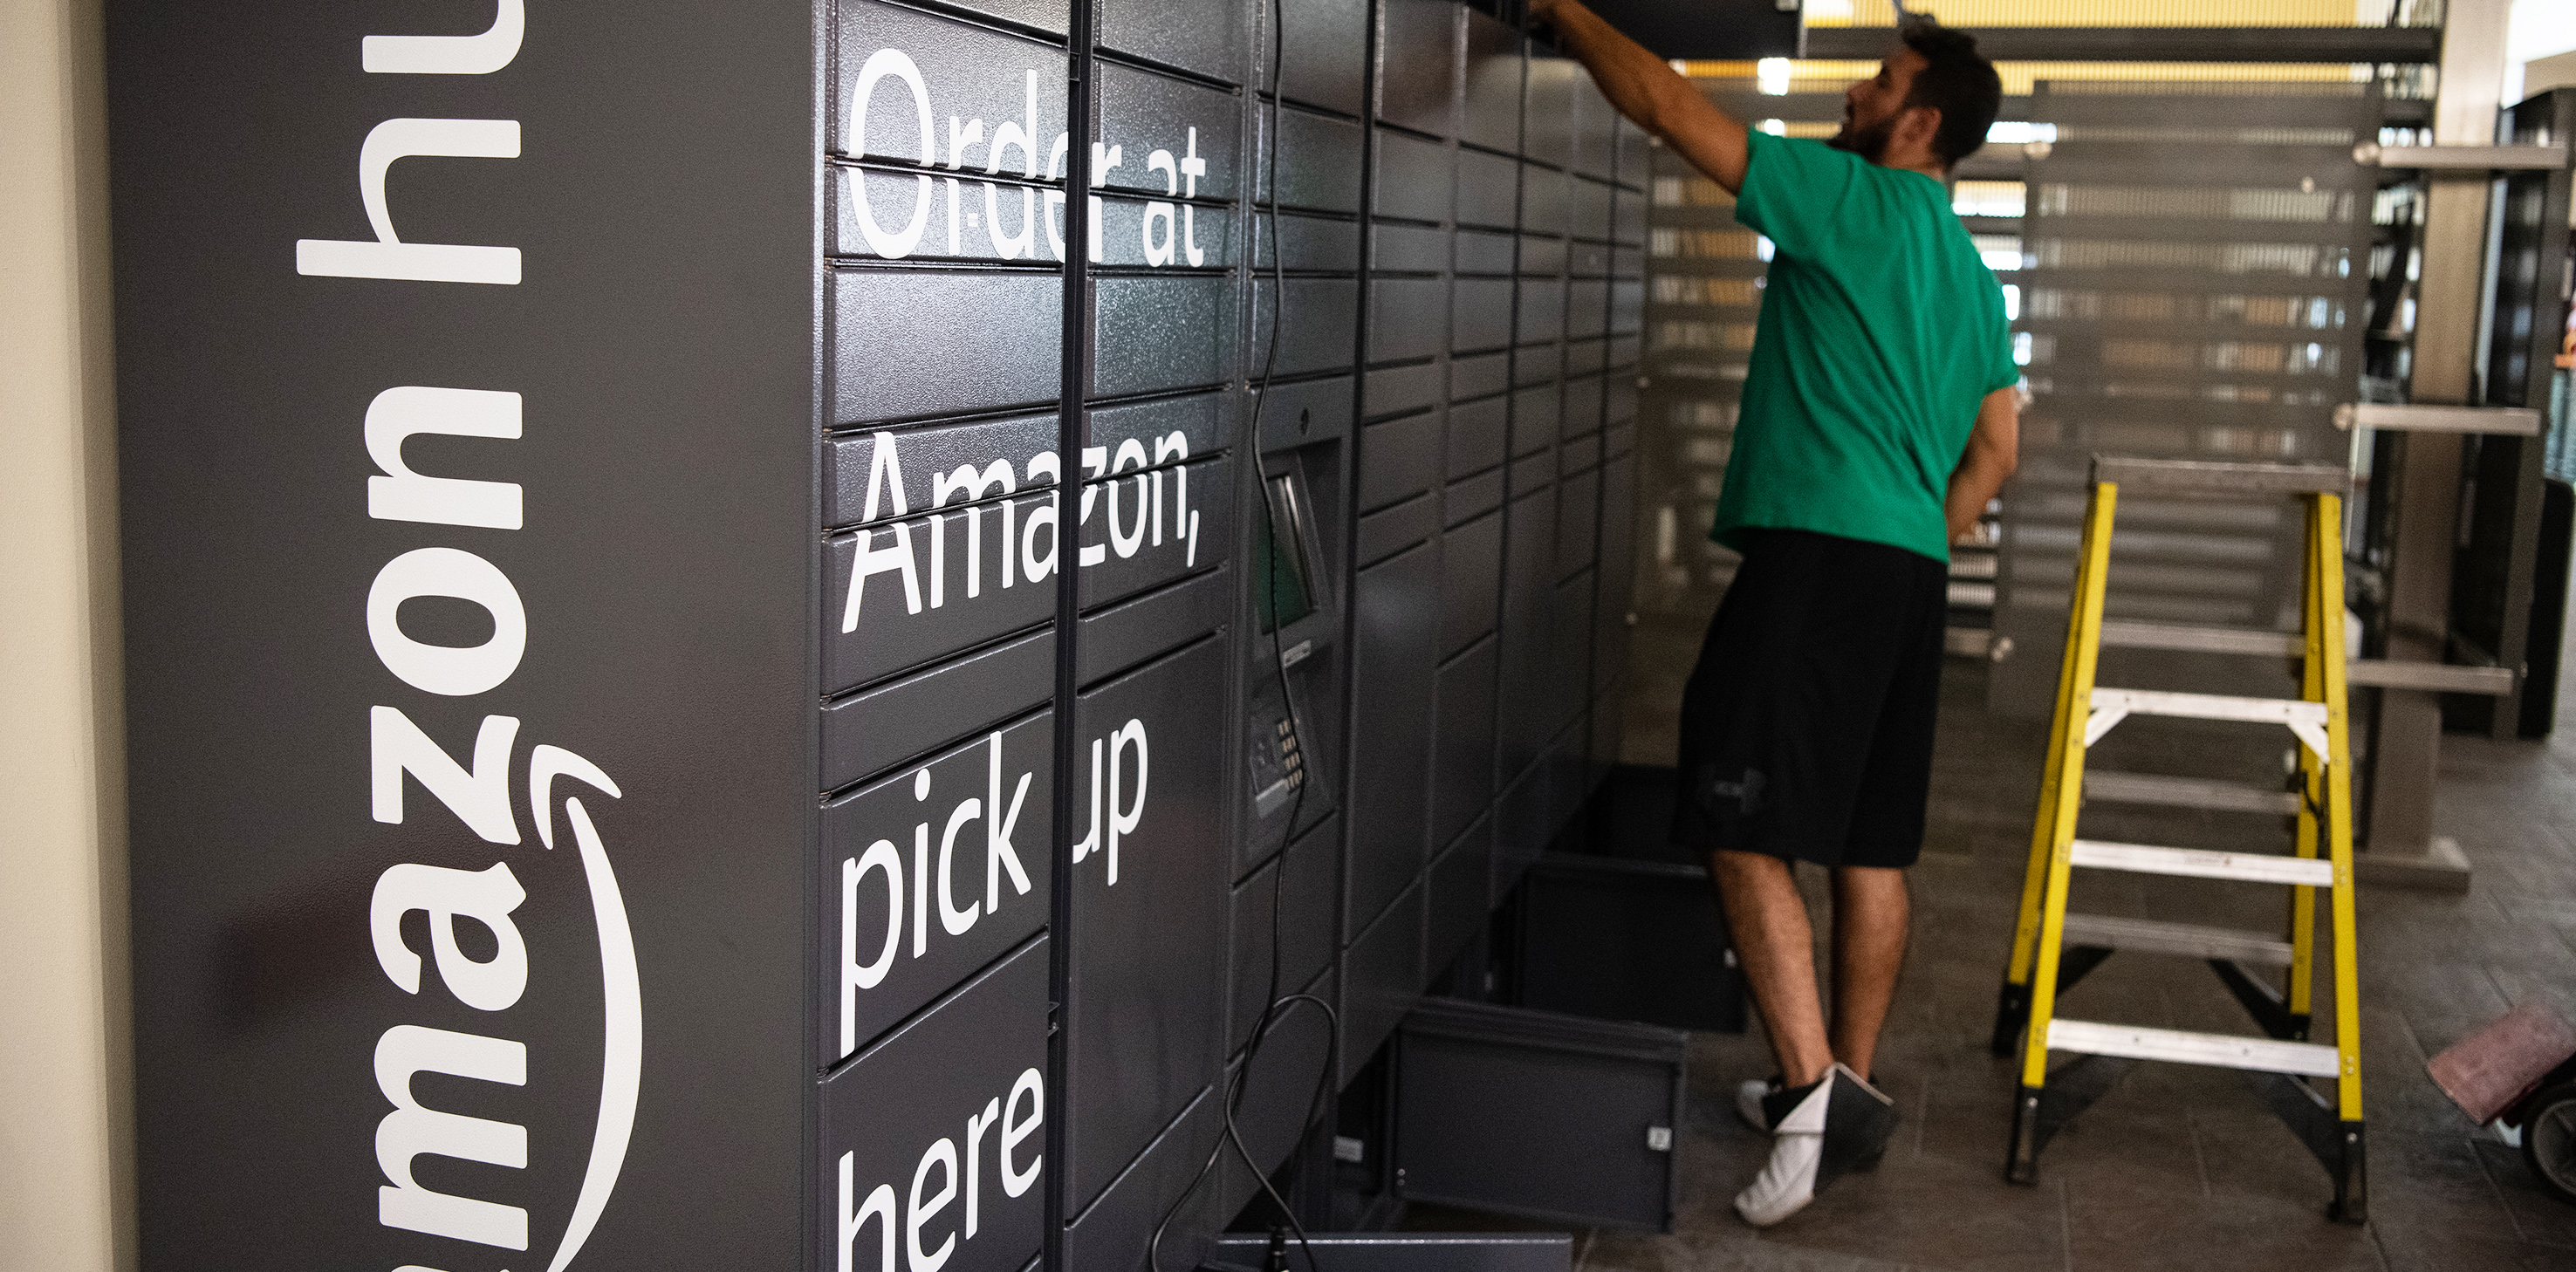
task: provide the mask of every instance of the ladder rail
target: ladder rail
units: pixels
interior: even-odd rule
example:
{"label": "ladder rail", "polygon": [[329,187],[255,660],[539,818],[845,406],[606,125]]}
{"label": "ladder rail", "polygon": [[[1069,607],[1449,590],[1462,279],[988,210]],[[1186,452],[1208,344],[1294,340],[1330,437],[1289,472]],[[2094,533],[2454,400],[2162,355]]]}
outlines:
{"label": "ladder rail", "polygon": [[2075,728],[2074,711],[2090,701],[2097,663],[2112,525],[2118,500],[2118,484],[2104,480],[2095,484],[2082,538],[2084,565],[2082,588],[2073,599],[2071,676],[2065,686],[2066,726],[2056,759],[2059,772],[2050,794],[2049,852],[2039,914],[2040,927],[2029,990],[2031,1004],[2022,1067],[2022,1085],[2027,1093],[2044,1086],[2047,1068],[2047,1023],[2053,1013],[2063,934],[2064,904],[2071,867],[2084,758],[2083,735]]}

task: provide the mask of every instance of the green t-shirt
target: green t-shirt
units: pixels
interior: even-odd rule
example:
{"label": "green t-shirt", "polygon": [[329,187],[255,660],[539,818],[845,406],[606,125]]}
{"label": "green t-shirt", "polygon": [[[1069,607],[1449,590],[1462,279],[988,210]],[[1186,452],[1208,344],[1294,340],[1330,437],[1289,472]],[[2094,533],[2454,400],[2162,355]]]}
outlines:
{"label": "green t-shirt", "polygon": [[1942,184],[1918,172],[1885,168],[1818,142],[1753,132],[1735,218],[1774,243],[1732,451],[1711,537],[1737,549],[1751,528],[1798,529],[1893,545],[1939,560],[1949,559],[1943,500],[1985,394],[2018,382],[2001,289],[1953,212]]}

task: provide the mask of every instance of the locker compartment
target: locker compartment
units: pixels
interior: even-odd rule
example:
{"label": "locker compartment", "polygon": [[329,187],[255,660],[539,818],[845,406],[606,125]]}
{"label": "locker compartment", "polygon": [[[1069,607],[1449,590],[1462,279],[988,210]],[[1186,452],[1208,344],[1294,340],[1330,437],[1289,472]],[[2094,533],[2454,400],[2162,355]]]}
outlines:
{"label": "locker compartment", "polygon": [[1469,478],[1451,483],[1444,494],[1443,505],[1444,520],[1450,524],[1456,524],[1499,508],[1504,501],[1507,474],[1505,468],[1495,467]]}
{"label": "locker compartment", "polygon": [[1562,235],[1568,230],[1568,177],[1559,171],[1526,163],[1521,167],[1521,204],[1518,227],[1523,233]]}
{"label": "locker compartment", "polygon": [[1605,456],[1616,457],[1629,454],[1633,448],[1636,426],[1633,420],[1628,422],[1615,424],[1605,428],[1603,435]]}
{"label": "locker compartment", "polygon": [[964,738],[982,726],[965,723],[1004,719],[1045,703],[1053,692],[1054,640],[1051,629],[1042,629],[919,674],[830,702],[823,707],[820,789],[828,791],[847,786],[903,760]]}
{"label": "locker compartment", "polygon": [[1372,227],[1370,270],[1399,273],[1445,274],[1450,270],[1449,232],[1440,228],[1376,222]]}
{"label": "locker compartment", "polygon": [[1601,588],[1595,613],[1593,693],[1609,693],[1626,665],[1629,619],[1635,569],[1633,554],[1635,539],[1635,462],[1624,455],[1605,464],[1602,469],[1602,503],[1600,561]]}
{"label": "locker compartment", "polygon": [[1424,983],[1423,958],[1423,890],[1418,883],[1409,888],[1346,947],[1342,961],[1340,1005],[1342,1029],[1339,1085],[1346,1085],[1414,1007]]}
{"label": "locker compartment", "polygon": [[[1045,189],[1044,179],[1022,180],[1016,167],[990,178],[979,164],[970,163],[962,173],[921,174],[833,165],[829,178],[831,239],[827,251],[842,258],[942,262],[1060,264],[1064,258],[1062,197]],[[1129,248],[1124,255],[1142,264],[1142,253],[1132,247],[1143,204],[1132,202],[1108,215],[1124,224],[1124,235],[1110,234],[1104,246]],[[1198,240],[1204,248],[1222,249],[1226,226],[1202,212],[1198,224]]]}
{"label": "locker compartment", "polygon": [[1451,349],[1462,352],[1505,348],[1512,338],[1512,280],[1503,279],[1460,278],[1454,281],[1452,291]]}
{"label": "locker compartment", "polygon": [[1523,66],[1520,35],[1514,28],[1478,11],[1470,10],[1465,14],[1462,141],[1502,153],[1516,153],[1520,137]]}
{"label": "locker compartment", "polygon": [[[1564,396],[1564,418],[1562,433],[1567,438],[1582,438],[1589,447],[1588,456],[1597,456],[1597,434],[1601,425],[1605,389],[1600,376],[1585,376],[1568,380]],[[1570,471],[1590,466],[1592,459],[1586,458],[1580,460],[1568,459],[1563,467]]]}
{"label": "locker compartment", "polygon": [[1639,389],[1635,377],[1613,376],[1607,381],[1608,398],[1605,408],[1607,422],[1612,425],[1628,423],[1637,419]]}
{"label": "locker compartment", "polygon": [[1455,358],[1451,361],[1450,397],[1452,401],[1461,402],[1503,392],[1510,385],[1510,355],[1507,351]]}
{"label": "locker compartment", "polygon": [[1409,1200],[1460,1205],[1578,1225],[1670,1231],[1680,1188],[1675,1139],[1685,1125],[1688,1036],[1678,1031],[1446,999],[1431,999],[1405,1018],[1398,1050],[1397,1157]]}
{"label": "locker compartment", "polygon": [[[1068,1224],[1064,1242],[1065,1267],[1108,1272],[1147,1272],[1147,1250],[1155,1230],[1223,1136],[1220,1112],[1221,1086],[1213,1084],[1200,1092],[1169,1126],[1163,1129],[1102,1195]],[[1202,1185],[1170,1223],[1162,1245],[1163,1272],[1170,1272],[1224,1224],[1227,1213],[1219,1189],[1212,1183]]]}
{"label": "locker compartment", "polygon": [[1606,242],[1611,238],[1613,187],[1605,183],[1577,176],[1567,184],[1567,231],[1576,238]]}
{"label": "locker compartment", "polygon": [[1557,340],[1564,334],[1566,287],[1562,279],[1551,278],[1523,278],[1518,282],[1516,342],[1524,344]]}
{"label": "locker compartment", "polygon": [[[1643,253],[1638,248],[1627,246],[1616,246],[1611,249],[1611,274],[1623,278],[1643,278],[1644,271]],[[1630,197],[1623,194],[1622,198]]]}
{"label": "locker compartment", "polygon": [[1366,567],[1427,538],[1439,527],[1440,519],[1436,499],[1426,494],[1358,519],[1355,564]]}
{"label": "locker compartment", "polygon": [[[1363,392],[1366,416],[1378,418],[1437,405],[1443,400],[1448,368],[1444,363],[1435,361],[1370,371],[1366,374]],[[1445,299],[1443,295],[1440,313],[1445,322]]]}
{"label": "locker compartment", "polygon": [[[1291,376],[1349,367],[1356,354],[1359,284],[1355,278],[1286,278],[1277,311],[1281,328],[1271,369],[1274,375]],[[1271,356],[1270,326],[1274,310],[1270,296],[1279,281],[1257,275],[1252,282],[1253,340],[1249,356],[1257,361]]]}
{"label": "locker compartment", "polygon": [[[1512,416],[1510,434],[1510,451],[1516,457],[1527,455],[1552,445],[1557,440],[1560,421],[1561,386],[1556,383],[1546,383],[1535,387],[1517,390],[1512,396]],[[1553,459],[1549,463],[1551,478],[1553,474]]]}
{"label": "locker compartment", "polygon": [[1517,272],[1523,275],[1559,275],[1565,272],[1567,261],[1567,243],[1559,237],[1526,234],[1519,237]]}
{"label": "locker compartment", "polygon": [[928,516],[868,527],[827,540],[821,548],[821,684],[827,694],[853,688],[1045,621],[1054,613],[1053,587],[1028,567],[1048,559],[1024,552],[1025,528],[1051,517],[1051,493],[996,500]]}
{"label": "locker compartment", "polygon": [[1633,190],[1641,191],[1647,188],[1651,164],[1651,148],[1648,134],[1633,123],[1621,118],[1616,125],[1615,147],[1618,155],[1615,177],[1619,184]]}
{"label": "locker compartment", "polygon": [[1503,518],[1489,513],[1473,521],[1450,528],[1442,537],[1439,656],[1448,658],[1495,627],[1499,600]]}
{"label": "locker compartment", "polygon": [[[1359,212],[1363,165],[1363,138],[1358,124],[1290,107],[1279,109],[1277,125],[1284,140],[1278,159],[1279,204],[1289,208],[1348,213]],[[1270,206],[1268,159],[1256,146],[1253,153],[1255,202],[1264,207]],[[1254,128],[1265,131],[1271,125],[1271,111],[1266,107],[1255,114]]]}
{"label": "locker compartment", "polygon": [[[1642,339],[1636,334],[1615,335],[1608,341],[1607,365],[1614,368],[1634,367],[1641,355]],[[1610,417],[1613,423],[1618,422],[1620,417],[1614,414]]]}
{"label": "locker compartment", "polygon": [[1434,676],[1440,625],[1441,563],[1438,545],[1425,543],[1358,574],[1353,596],[1353,712],[1350,733],[1348,912],[1354,925],[1367,923],[1416,875],[1423,865],[1428,806]]}
{"label": "locker compartment", "polygon": [[[1273,1174],[1301,1144],[1312,1146],[1315,1138],[1306,1133],[1310,1116],[1316,1131],[1324,1131],[1334,1120],[1336,1100],[1329,1085],[1335,1076],[1330,1027],[1325,1014],[1312,1003],[1302,1001],[1283,1008],[1272,1024],[1245,1080],[1235,1124],[1251,1157]],[[1235,1216],[1259,1193],[1258,1186],[1230,1148],[1208,1190],[1223,1196],[1219,1215]],[[1307,993],[1338,1010],[1338,979],[1326,972],[1303,983],[1283,982],[1280,994]],[[1237,1054],[1228,1065],[1227,1081],[1241,1072],[1246,1058]],[[1325,1087],[1320,1102],[1317,1097],[1319,1085]]]}
{"label": "locker compartment", "polygon": [[1453,479],[1483,471],[1502,462],[1505,457],[1510,399],[1497,396],[1449,407],[1446,472]]}
{"label": "locker compartment", "polygon": [[817,1207],[813,1235],[814,1267],[838,1267],[846,1254],[852,1268],[891,1272],[897,1265],[887,1252],[902,1249],[909,1231],[924,1249],[949,1249],[948,1267],[983,1272],[1016,1272],[1036,1254],[1042,1238],[1045,1193],[1041,1183],[1045,1117],[1061,1115],[1045,1085],[1048,1020],[1047,940],[1033,939],[821,1083],[816,1107]]}
{"label": "locker compartment", "polygon": [[1094,279],[1092,395],[1123,396],[1221,383],[1233,374],[1234,293],[1229,280],[1223,277],[1117,276]]}
{"label": "locker compartment", "polygon": [[1508,230],[1516,228],[1518,172],[1515,160],[1474,150],[1462,150],[1457,153],[1458,175],[1455,211],[1456,223]]}
{"label": "locker compartment", "polygon": [[1614,198],[1611,233],[1614,242],[1623,245],[1639,245],[1645,243],[1648,224],[1648,214],[1645,196],[1641,193],[1624,192]]}
{"label": "locker compartment", "polygon": [[[1195,180],[1194,198],[1228,200],[1237,196],[1239,101],[1236,96],[1155,73],[1103,60],[1097,71],[1100,141],[1119,150],[1118,163],[1103,165],[1103,172],[1093,174],[1104,190],[1141,192],[1155,198],[1193,193],[1181,167],[1195,157],[1207,170]],[[1159,166],[1153,162],[1156,152],[1164,152],[1168,162]],[[1048,143],[1061,128],[1050,130]]]}
{"label": "locker compartment", "polygon": [[1457,835],[1486,811],[1493,797],[1497,682],[1497,641],[1489,636],[1439,669],[1436,676],[1434,775],[1432,842],[1442,842]]}
{"label": "locker compartment", "polygon": [[1441,137],[1454,136],[1457,125],[1459,6],[1449,0],[1389,0],[1383,5],[1378,76],[1378,115],[1385,121]]}
{"label": "locker compartment", "polygon": [[1606,342],[1598,338],[1584,339],[1577,334],[1576,338],[1570,339],[1565,346],[1565,373],[1569,376],[1578,376],[1601,369],[1605,364],[1607,349]]}
{"label": "locker compartment", "polygon": [[1644,285],[1642,280],[1614,279],[1611,284],[1610,301],[1610,330],[1614,335],[1635,333],[1641,329],[1644,300]]}
{"label": "locker compartment", "polygon": [[1212,637],[1081,695],[1076,735],[1085,750],[1073,757],[1076,844],[1073,871],[1075,919],[1069,938],[1071,997],[1068,1007],[1068,1188],[1076,1208],[1088,1203],[1217,1072],[1225,1016],[1227,887],[1224,717],[1208,707],[1226,691],[1228,643]]}
{"label": "locker compartment", "polygon": [[971,274],[866,267],[830,272],[834,319],[834,422],[840,425],[1026,407],[1055,401],[1060,389],[1060,338],[1064,282],[1055,272],[990,271]]}
{"label": "locker compartment", "polygon": [[811,925],[822,975],[813,981],[818,1070],[836,1064],[1044,928],[1048,911],[1053,712],[1046,709],[1015,722],[1005,722],[931,760],[831,801],[822,812],[821,866]]}
{"label": "locker compartment", "polygon": [[1568,275],[1579,278],[1606,277],[1609,272],[1613,249],[1604,244],[1584,241],[1578,237],[1568,248]]}
{"label": "locker compartment", "polygon": [[[1436,356],[1446,345],[1450,281],[1445,278],[1371,278],[1368,284],[1372,309],[1369,332],[1369,359],[1374,363]],[[1391,227],[1380,227],[1381,236]]]}
{"label": "locker compartment", "polygon": [[1444,969],[1471,943],[1488,919],[1491,864],[1490,821],[1480,820],[1435,858],[1427,874],[1426,968]]}
{"label": "locker compartment", "polygon": [[1225,623],[1234,599],[1234,577],[1230,567],[1223,565],[1162,589],[1085,615],[1078,632],[1079,682],[1086,684],[1127,669],[1197,633],[1213,630]]}
{"label": "locker compartment", "polygon": [[[1551,578],[1555,503],[1552,489],[1516,500],[1507,511],[1503,595],[1501,608],[1502,680],[1518,687],[1542,684],[1549,671],[1551,608],[1555,597]],[[1550,731],[1538,694],[1518,692],[1503,696],[1499,731],[1499,773],[1509,781],[1535,761]]]}
{"label": "locker compartment", "polygon": [[[1370,0],[1283,0],[1281,59],[1279,92],[1284,99],[1356,116],[1362,113],[1366,102]],[[1269,50],[1265,47],[1254,68],[1255,83],[1268,92]],[[1266,26],[1267,5],[1257,8]]]}
{"label": "locker compartment", "polygon": [[1513,369],[1513,384],[1523,386],[1549,383],[1560,379],[1563,373],[1563,348],[1553,342],[1536,344],[1525,343],[1514,352]]}
{"label": "locker compartment", "polygon": [[[1354,405],[1352,380],[1346,377],[1271,386],[1272,402],[1259,410],[1260,446],[1265,453],[1324,442],[1346,435],[1350,427]],[[1249,395],[1257,408],[1263,394],[1256,388]],[[1259,369],[1257,361],[1252,370],[1257,384]]]}
{"label": "locker compartment", "polygon": [[1747,1022],[1741,977],[1728,962],[1730,940],[1706,866],[1686,862],[1550,853],[1530,869],[1524,882],[1518,928],[1518,1002],[1528,1007],[1607,1020],[1633,1021],[1679,1029],[1742,1033]]}
{"label": "locker compartment", "polygon": [[1607,182],[1616,174],[1616,137],[1620,119],[1615,109],[1587,74],[1579,79],[1573,89],[1572,159],[1569,166],[1575,173]]}
{"label": "locker compartment", "polygon": [[1436,410],[1365,427],[1358,467],[1358,508],[1365,513],[1431,489],[1441,475],[1443,455],[1442,413]]}
{"label": "locker compartment", "polygon": [[[1335,928],[1342,888],[1340,821],[1335,816],[1304,832],[1286,854],[1285,890],[1276,897],[1281,928],[1288,940],[1280,952],[1279,980],[1282,994],[1308,983],[1327,970],[1336,951]],[[1235,1055],[1246,1045],[1269,986],[1273,889],[1280,886],[1280,855],[1275,855],[1233,887],[1231,903],[1231,1012],[1226,1052]]]}
{"label": "locker compartment", "polygon": [[1567,477],[1560,483],[1557,514],[1555,573],[1561,579],[1593,566],[1598,524],[1599,473],[1593,470]]}
{"label": "locker compartment", "polygon": [[[1360,267],[1360,227],[1354,221],[1288,214],[1281,216],[1277,246],[1288,271],[1317,271],[1356,272]],[[1267,211],[1255,212],[1250,247],[1255,270],[1267,271],[1272,268],[1272,245]]]}
{"label": "locker compartment", "polygon": [[1609,284],[1602,280],[1578,280],[1569,284],[1565,326],[1568,334],[1576,336],[1598,336],[1607,329]]}
{"label": "locker compartment", "polygon": [[827,440],[823,482],[823,526],[828,529],[895,519],[936,505],[952,471],[962,464],[981,474],[997,459],[1013,472],[1015,489],[1052,483],[1052,475],[1041,465],[1032,478],[1027,461],[1040,453],[1053,454],[1058,437],[1058,415],[1050,412],[962,423],[939,424],[897,431],[876,431],[840,435]]}
{"label": "locker compartment", "polygon": [[[1060,47],[871,0],[839,0],[837,70],[828,147],[834,154],[924,166],[957,166],[961,156],[949,153],[945,121],[948,116],[983,122],[982,145],[961,139],[962,163],[976,170],[995,167],[992,149],[1006,124],[1026,142],[1003,147],[1001,169],[1025,176],[1042,175],[1054,138],[1064,131],[1066,60]],[[899,70],[908,61],[927,91],[927,102],[916,102]],[[1060,27],[1065,7],[1059,3],[1026,6]],[[925,112],[932,118],[935,155],[925,154],[920,119]],[[855,90],[872,72],[869,99],[862,107]],[[872,61],[883,50],[896,50],[898,56]],[[864,124],[866,137],[854,136],[853,127]]]}
{"label": "locker compartment", "polygon": [[1452,149],[1444,145],[1381,129],[1376,136],[1376,182],[1373,195],[1376,215],[1437,223],[1449,220],[1454,182]]}
{"label": "locker compartment", "polygon": [[1527,63],[1527,90],[1522,153],[1530,159],[1564,168],[1572,161],[1573,149],[1574,99],[1579,87],[1589,86],[1590,77],[1577,62],[1534,49]]}
{"label": "locker compartment", "polygon": [[[1194,456],[1209,456],[1225,450],[1233,440],[1235,402],[1229,393],[1217,392],[1148,402],[1086,408],[1087,445],[1117,453],[1132,438],[1145,448],[1156,467]],[[1051,452],[1055,440],[1050,433],[1044,447]]]}
{"label": "locker compartment", "polygon": [[1253,8],[1239,3],[1181,7],[1155,0],[1103,0],[1096,19],[1099,44],[1103,49],[1126,53],[1229,83],[1243,83],[1245,54],[1251,42],[1250,21]]}
{"label": "locker compartment", "polygon": [[1514,272],[1516,239],[1510,234],[1461,229],[1455,235],[1455,267],[1459,274],[1508,275]]}
{"label": "locker compartment", "polygon": [[1544,449],[1538,452],[1514,461],[1509,470],[1509,495],[1515,499],[1552,488],[1555,482],[1557,466],[1555,453]]}

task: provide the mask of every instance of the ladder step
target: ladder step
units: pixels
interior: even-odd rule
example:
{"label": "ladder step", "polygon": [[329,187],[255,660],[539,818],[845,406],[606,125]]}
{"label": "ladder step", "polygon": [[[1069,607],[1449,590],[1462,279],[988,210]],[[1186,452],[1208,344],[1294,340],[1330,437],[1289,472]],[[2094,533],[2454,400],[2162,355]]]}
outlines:
{"label": "ladder step", "polygon": [[2096,688],[2090,701],[2093,711],[2116,710],[2128,714],[2287,724],[2296,722],[2323,725],[2328,719],[2326,703],[2301,700],[2242,697],[2175,692]]}
{"label": "ladder step", "polygon": [[2082,778],[2082,794],[2087,800],[2217,810],[2296,815],[2301,805],[2295,793],[2208,780],[2108,771],[2088,771]]}
{"label": "ladder step", "polygon": [[2067,913],[2062,923],[2065,944],[2096,946],[2125,951],[2165,954],[2204,959],[2222,959],[2263,966],[2290,966],[2294,954],[2291,944],[2263,933],[2143,919]]}
{"label": "ladder step", "polygon": [[2244,722],[2284,724],[2322,759],[2330,753],[2327,704],[2296,699],[2276,699],[2097,687],[2093,690],[2082,742],[2088,748],[2131,714]]}
{"label": "ladder step", "polygon": [[2131,620],[2105,620],[2100,629],[2100,644],[2104,647],[2117,647],[2271,657],[2297,657],[2303,650],[2303,638],[2296,634]]}
{"label": "ladder step", "polygon": [[2318,1077],[2334,1077],[2340,1073],[2340,1057],[2336,1046],[2101,1023],[2058,1018],[2049,1021],[2048,1046],[2052,1050]]}
{"label": "ladder step", "polygon": [[2071,843],[2071,863],[2077,866],[2145,873],[2265,883],[2331,887],[2334,881],[2333,867],[2329,860],[2254,853],[2238,853],[2077,840]]}

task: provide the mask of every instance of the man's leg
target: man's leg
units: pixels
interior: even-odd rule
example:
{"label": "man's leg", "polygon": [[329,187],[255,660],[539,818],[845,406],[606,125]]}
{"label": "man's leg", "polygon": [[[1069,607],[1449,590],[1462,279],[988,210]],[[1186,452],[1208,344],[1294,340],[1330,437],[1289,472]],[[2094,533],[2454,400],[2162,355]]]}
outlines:
{"label": "man's leg", "polygon": [[[1714,851],[1712,870],[1744,977],[1760,1012],[1787,1087],[1799,1087],[1818,1081],[1837,1059],[1827,1035],[1814,964],[1812,929],[1788,861],[1754,852]],[[1883,1016],[1887,1000],[1882,992],[1877,1007]]]}
{"label": "man's leg", "polygon": [[1897,983],[1906,946],[1910,915],[1910,899],[1901,869],[1846,866],[1833,870],[1834,909],[1832,918],[1833,998],[1829,1038],[1832,1054],[1857,1073],[1870,1077],[1877,1043]]}

